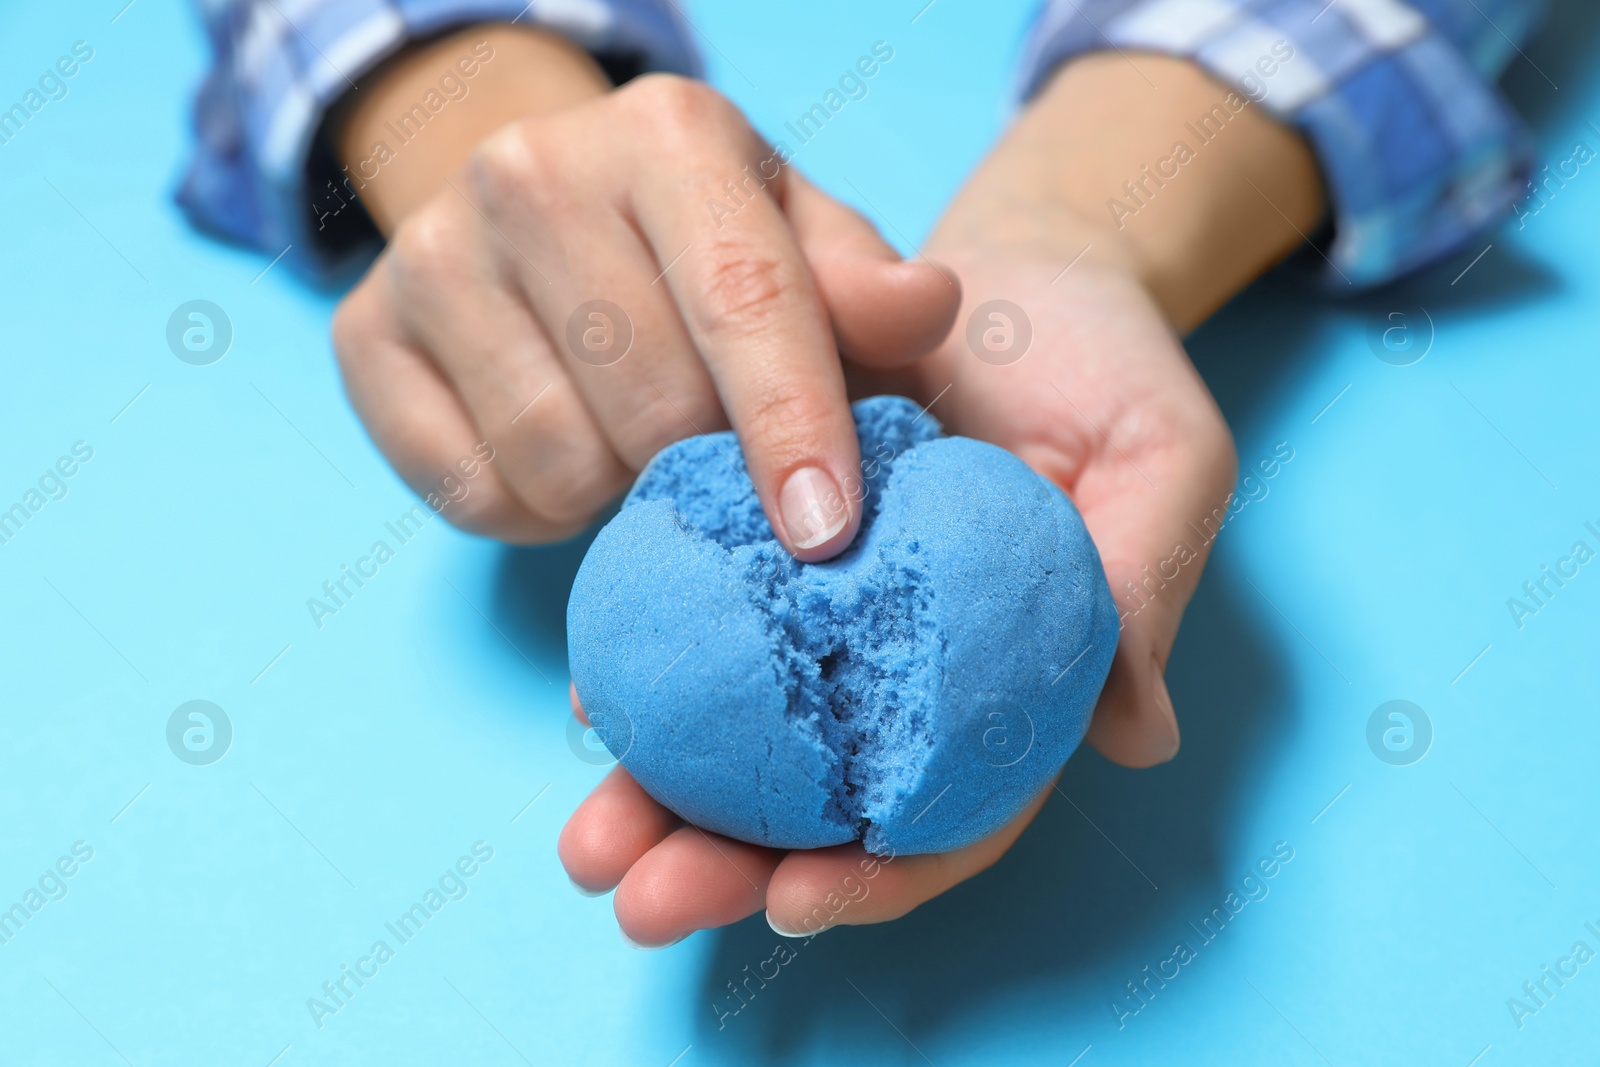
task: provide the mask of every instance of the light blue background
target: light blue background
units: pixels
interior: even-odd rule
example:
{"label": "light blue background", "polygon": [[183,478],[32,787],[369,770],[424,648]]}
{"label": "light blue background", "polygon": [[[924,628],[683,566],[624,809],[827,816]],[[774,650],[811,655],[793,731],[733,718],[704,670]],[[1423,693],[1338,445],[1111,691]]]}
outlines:
{"label": "light blue background", "polygon": [[[511,550],[432,523],[319,632],[304,603],[412,504],[344,402],[326,333],[335,296],[190,231],[171,203],[205,51],[188,9],[162,0],[86,5],[12,4],[0,19],[0,100],[9,103],[77,39],[97,55],[0,155],[0,507],[9,506],[79,439],[95,456],[0,553],[0,907],[13,902],[79,839],[95,856],[0,952],[0,1063],[455,1063],[513,1064],[984,1063],[1542,1064],[1591,1062],[1600,1044],[1600,963],[1590,964],[1519,1030],[1505,1002],[1600,922],[1596,706],[1600,565],[1589,565],[1519,631],[1505,602],[1600,520],[1595,420],[1600,177],[1589,168],[1521,231],[1514,222],[1426,276],[1360,300],[1330,303],[1287,274],[1271,277],[1205,327],[1190,344],[1251,462],[1287,441],[1295,457],[1225,532],[1179,640],[1169,675],[1186,742],[1173,765],[1134,773],[1081,753],[1037,823],[996,868],[896,924],[827,933],[720,1030],[713,1004],[777,942],[760,917],[647,955],[621,942],[607,901],[573,893],[553,854],[558,827],[603,772],[575,758],[566,741],[563,603],[583,545]],[[784,14],[710,0],[692,5],[718,81],[773,135],[879,38],[897,57],[798,160],[830,190],[882,211],[884,231],[915,242],[1000,127],[1024,5],[902,2],[800,4]],[[1600,116],[1600,18],[1573,0],[1528,53],[1560,91],[1519,60],[1507,82],[1553,161]],[[305,1005],[478,840],[495,849],[463,900],[451,903],[319,1031]],[[1109,1006],[1282,840],[1295,858],[1178,978],[1120,1030]],[[229,355],[209,368],[176,361],[162,339],[170,311],[197,296],[225,306],[237,332]],[[163,736],[172,709],[193,698],[225,707],[236,733],[225,759],[203,768],[175,760]],[[1368,714],[1396,697],[1425,708],[1436,736],[1420,763],[1392,768],[1366,747]],[[1437,331],[1426,359],[1399,369],[1373,357],[1367,327],[1413,304],[1427,307]]]}

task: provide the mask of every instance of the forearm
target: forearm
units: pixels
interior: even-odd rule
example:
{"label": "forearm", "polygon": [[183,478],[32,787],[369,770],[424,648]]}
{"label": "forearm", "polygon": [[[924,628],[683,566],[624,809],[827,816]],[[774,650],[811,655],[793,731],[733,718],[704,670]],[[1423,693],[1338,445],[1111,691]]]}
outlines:
{"label": "forearm", "polygon": [[930,244],[998,242],[1041,251],[1065,264],[1080,254],[1136,274],[1180,333],[1192,329],[1257,276],[1282,259],[1319,226],[1326,207],[1314,156],[1299,135],[1188,61],[1143,53],[1127,57],[1107,51],[1064,64],[1000,142],[953,205]]}
{"label": "forearm", "polygon": [[[403,218],[432,195],[466,162],[475,146],[495,130],[518,119],[567,107],[606,92],[611,86],[605,74],[588,54],[558,34],[507,24],[488,24],[467,29],[402,53],[365,80],[369,84],[342,103],[332,135],[335,153],[357,182],[363,203],[382,232],[389,234]],[[423,122],[406,118],[421,106]],[[429,94],[438,111],[428,110]]]}

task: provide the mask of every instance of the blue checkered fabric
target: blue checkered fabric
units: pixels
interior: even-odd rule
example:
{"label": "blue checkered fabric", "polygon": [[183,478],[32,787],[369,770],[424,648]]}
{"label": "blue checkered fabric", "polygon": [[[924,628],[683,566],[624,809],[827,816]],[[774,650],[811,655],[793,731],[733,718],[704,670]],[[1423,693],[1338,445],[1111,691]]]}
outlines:
{"label": "blue checkered fabric", "polygon": [[[1498,218],[1525,188],[1531,148],[1526,130],[1492,85],[1543,13],[1540,0],[1075,0],[1046,0],[1021,58],[1021,96],[1030,96],[1062,61],[1092,50],[1157,51],[1192,58],[1307,135],[1320,158],[1334,210],[1330,281],[1366,286],[1387,280],[1448,254]],[[224,236],[279,254],[313,272],[328,270],[346,252],[322,234],[331,201],[313,178],[327,178],[314,164],[318,130],[328,109],[375,66],[407,43],[482,21],[522,21],[559,31],[618,68],[697,74],[701,68],[674,0],[389,0],[200,0],[216,59],[196,101],[197,151],[178,198],[195,222]]]}
{"label": "blue checkered fabric", "polygon": [[660,70],[697,75],[701,66],[672,0],[390,0],[201,0],[200,7],[216,59],[195,100],[197,150],[178,192],[178,201],[195,223],[216,234],[277,254],[289,247],[287,261],[313,274],[327,273],[370,249],[344,247],[328,240],[323,228],[337,201],[314,162],[319,128],[328,109],[374,68],[404,45],[477,23],[495,21],[537,25],[561,32],[618,70]]}
{"label": "blue checkered fabric", "polygon": [[1319,158],[1333,208],[1333,237],[1325,252],[1329,284],[1341,289],[1382,283],[1447,255],[1503,216],[1527,186],[1532,139],[1493,83],[1513,59],[1544,13],[1541,0],[1047,0],[1043,5],[1021,63],[1020,95],[1036,92],[1060,63],[1085,52],[1117,49],[1137,66],[1138,52],[1156,52],[1188,57],[1305,134]]}

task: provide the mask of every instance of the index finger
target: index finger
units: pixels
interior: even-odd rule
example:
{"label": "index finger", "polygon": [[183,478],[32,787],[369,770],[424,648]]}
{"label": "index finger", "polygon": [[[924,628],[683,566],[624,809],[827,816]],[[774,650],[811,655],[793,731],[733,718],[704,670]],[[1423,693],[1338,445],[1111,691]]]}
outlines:
{"label": "index finger", "polygon": [[829,558],[849,545],[859,525],[862,488],[858,442],[833,331],[809,268],[782,209],[785,173],[776,155],[761,155],[761,142],[753,133],[731,134],[721,126],[721,150],[707,151],[703,143],[684,153],[683,182],[640,181],[631,192],[636,221],[655,252],[693,342],[708,367],[724,409],[741,442],[753,484],[777,536],[793,554],[806,562]]}

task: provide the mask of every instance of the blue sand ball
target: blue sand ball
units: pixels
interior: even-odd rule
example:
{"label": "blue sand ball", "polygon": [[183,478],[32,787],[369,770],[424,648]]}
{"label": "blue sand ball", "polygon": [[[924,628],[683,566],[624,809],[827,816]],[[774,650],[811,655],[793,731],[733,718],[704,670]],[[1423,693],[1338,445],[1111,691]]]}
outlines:
{"label": "blue sand ball", "polygon": [[972,843],[1006,825],[1049,783],[1081,740],[1112,660],[1119,622],[1098,554],[1074,506],[1062,492],[1001,447],[944,435],[934,418],[901,397],[877,397],[854,404],[862,461],[861,531],[846,552],[825,563],[797,564],[772,535],[732,432],[684,439],[661,452],[640,476],[619,514],[598,534],[577,575],[568,608],[571,677],[598,736],[650,795],[688,821],[734,838],[781,848],[812,848],[859,840],[877,855],[942,852]]}

